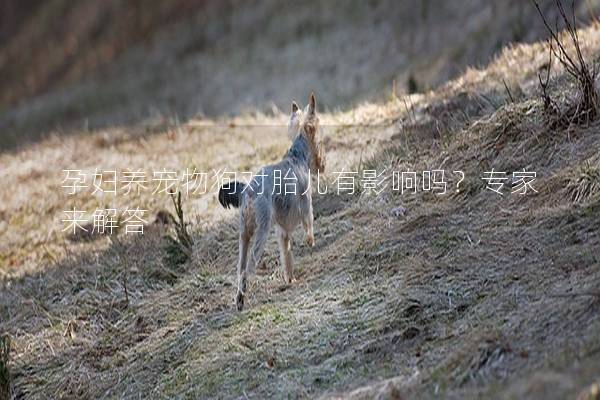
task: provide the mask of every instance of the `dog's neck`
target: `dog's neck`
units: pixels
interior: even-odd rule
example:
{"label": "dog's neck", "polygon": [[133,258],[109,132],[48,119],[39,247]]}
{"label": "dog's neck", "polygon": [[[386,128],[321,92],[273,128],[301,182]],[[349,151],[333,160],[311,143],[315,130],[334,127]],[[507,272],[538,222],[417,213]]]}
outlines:
{"label": "dog's neck", "polygon": [[295,159],[299,161],[309,169],[310,169],[313,155],[311,153],[311,147],[306,136],[302,133],[296,134],[296,136],[290,148],[286,154],[285,158]]}

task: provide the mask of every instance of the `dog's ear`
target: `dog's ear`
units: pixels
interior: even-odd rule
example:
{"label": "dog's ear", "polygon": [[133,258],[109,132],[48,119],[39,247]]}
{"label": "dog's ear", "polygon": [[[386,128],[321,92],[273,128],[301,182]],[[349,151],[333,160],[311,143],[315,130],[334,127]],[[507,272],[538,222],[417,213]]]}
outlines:
{"label": "dog's ear", "polygon": [[309,102],[308,112],[310,115],[314,115],[316,110],[316,97],[314,93],[312,91]]}
{"label": "dog's ear", "polygon": [[294,101],[292,101],[291,110],[292,113],[296,113],[299,109],[300,108],[296,102]]}

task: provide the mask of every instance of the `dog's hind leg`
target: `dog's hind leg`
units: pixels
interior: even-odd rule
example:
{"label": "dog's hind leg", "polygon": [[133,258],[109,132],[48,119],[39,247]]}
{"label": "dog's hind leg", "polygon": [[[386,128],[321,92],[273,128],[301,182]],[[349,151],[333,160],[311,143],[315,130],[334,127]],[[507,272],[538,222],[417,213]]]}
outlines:
{"label": "dog's hind leg", "polygon": [[236,305],[238,310],[241,311],[244,305],[244,296],[246,292],[247,284],[247,277],[248,255],[250,248],[250,243],[255,230],[255,217],[252,197],[249,197],[246,204],[242,208],[240,215],[240,226],[239,249],[239,253],[237,269],[238,279],[238,288],[236,298]]}
{"label": "dog's hind leg", "polygon": [[244,296],[246,292],[247,282],[247,270],[248,254],[251,237],[251,235],[247,233],[245,228],[240,234],[239,243],[239,256],[237,269],[238,277],[238,289],[236,299],[236,305],[238,310],[241,311],[243,309],[244,301]]}
{"label": "dog's hind leg", "polygon": [[282,228],[278,226],[277,228],[278,240],[280,251],[280,255],[281,263],[284,269],[284,276],[286,284],[291,284],[293,279],[293,259],[291,249],[291,240],[290,236],[288,232]]}
{"label": "dog's hind leg", "polygon": [[258,200],[255,205],[255,221],[256,225],[250,259],[249,258],[248,271],[253,272],[261,259],[271,226],[271,212],[270,205],[263,202],[259,203]]}

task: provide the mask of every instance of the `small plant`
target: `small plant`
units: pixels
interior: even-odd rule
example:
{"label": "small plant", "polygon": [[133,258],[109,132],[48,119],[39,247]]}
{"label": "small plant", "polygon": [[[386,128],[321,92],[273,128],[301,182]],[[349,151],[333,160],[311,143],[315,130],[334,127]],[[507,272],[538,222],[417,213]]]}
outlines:
{"label": "small plant", "polygon": [[0,337],[0,400],[6,400],[10,399],[11,395],[11,385],[9,368],[8,368],[10,348],[10,339],[8,335],[4,335]]}
{"label": "small plant", "polygon": [[[560,37],[557,29],[551,28],[537,1],[532,0],[550,35],[549,43],[550,60],[545,81],[539,76],[540,85],[542,89],[545,109],[547,113],[559,117],[553,120],[554,124],[558,123],[566,125],[588,123],[598,117],[600,113],[600,97],[595,88],[595,82],[598,72],[595,64],[591,69],[583,56],[580,40],[577,31],[574,0],[571,4],[572,10],[572,18],[568,17],[561,0],[555,0],[561,18],[565,25],[565,30],[574,48],[574,55],[567,51],[565,40]],[[575,79],[578,85],[580,96],[579,101],[563,114],[558,111],[548,92],[548,87],[552,65],[552,55],[557,59],[569,75]]]}
{"label": "small plant", "polygon": [[407,89],[409,94],[419,93],[419,86],[415,77],[413,76],[415,75],[410,74],[407,80]]}
{"label": "small plant", "polygon": [[[110,236],[110,240],[113,247],[116,251],[119,263],[122,267],[122,284],[124,292],[125,297],[122,304],[126,307],[129,305],[128,280],[130,272],[130,260],[128,254],[129,249],[120,239],[117,235],[113,235],[115,236]],[[73,328],[75,326],[70,326],[72,327],[67,329]]]}
{"label": "small plant", "polygon": [[173,226],[174,224],[175,235],[166,235],[167,243],[165,249],[166,253],[166,262],[170,265],[178,266],[186,262],[191,256],[193,244],[193,241],[187,230],[187,224],[184,219],[184,213],[182,207],[181,192],[178,192],[177,197],[171,192],[171,197],[175,210],[176,217],[170,215]]}

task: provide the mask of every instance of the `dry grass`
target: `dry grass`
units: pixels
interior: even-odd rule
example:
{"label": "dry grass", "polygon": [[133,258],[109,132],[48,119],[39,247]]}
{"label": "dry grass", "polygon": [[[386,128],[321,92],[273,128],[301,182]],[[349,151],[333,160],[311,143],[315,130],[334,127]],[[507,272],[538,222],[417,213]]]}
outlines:
{"label": "dry grass", "polygon": [[567,186],[567,190],[573,203],[582,203],[587,201],[595,196],[597,196],[600,191],[600,167],[597,161],[591,160],[587,160],[573,175],[569,181]]}
{"label": "dry grass", "polygon": [[[371,196],[367,194],[315,196],[315,248],[307,248],[299,231],[293,237],[298,280],[290,287],[284,286],[274,238],[268,243],[264,263],[251,280],[246,312],[233,311],[237,241],[236,214],[218,208],[214,194],[188,197],[182,203],[191,224],[192,251],[189,260],[175,268],[164,262],[164,226],[148,224],[144,236],[99,237],[91,241],[71,243],[60,229],[61,210],[73,200],[59,191],[62,168],[153,169],[190,167],[250,170],[280,157],[288,146],[283,116],[250,115],[222,121],[198,120],[154,132],[104,131],[65,138],[56,137],[22,151],[0,156],[2,222],[0,328],[14,338],[10,365],[17,395],[28,398],[286,398],[408,396],[423,398],[531,397],[560,398],[574,396],[597,379],[600,317],[596,293],[600,285],[600,262],[594,250],[600,244],[597,187],[577,179],[578,168],[597,155],[600,137],[597,124],[571,133],[547,130],[537,90],[535,69],[545,61],[537,55],[543,45],[536,44],[507,51],[487,69],[472,71],[438,91],[323,116],[330,171],[346,168],[463,170],[467,176],[460,192],[438,197],[432,194]],[[499,196],[487,190],[479,177],[490,168],[511,172],[524,169],[537,171],[537,194]],[[170,197],[144,194],[120,200],[139,204],[155,211],[166,209]],[[588,55],[600,52],[596,29],[581,31]],[[436,137],[418,135],[429,120],[452,126]],[[77,206],[94,207],[105,201],[82,192],[76,196]],[[522,94],[509,103],[502,79],[506,79],[507,84],[523,87]],[[569,79],[557,80],[560,89],[571,91]],[[455,109],[471,109],[455,121]],[[390,212],[399,205],[406,209],[404,215]]]}

